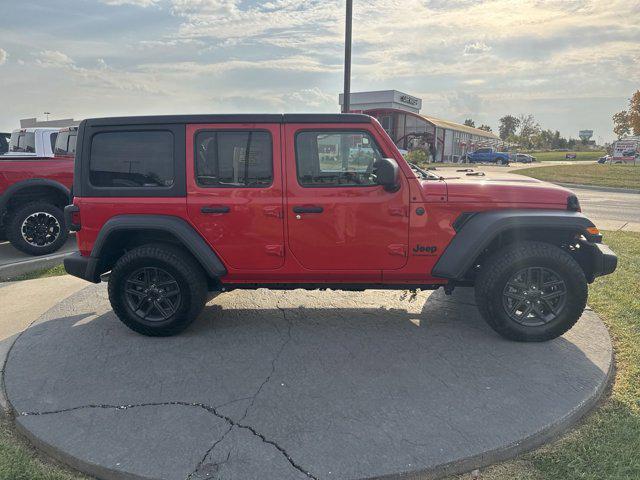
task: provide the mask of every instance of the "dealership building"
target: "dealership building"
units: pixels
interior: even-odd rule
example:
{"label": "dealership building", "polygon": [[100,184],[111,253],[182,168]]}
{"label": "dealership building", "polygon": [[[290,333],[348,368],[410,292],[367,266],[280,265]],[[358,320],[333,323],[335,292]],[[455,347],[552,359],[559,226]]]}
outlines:
{"label": "dealership building", "polygon": [[[350,111],[368,114],[376,118],[399,148],[406,150],[411,150],[417,148],[425,148],[430,152],[433,162],[457,162],[468,153],[482,147],[496,147],[502,144],[501,139],[493,133],[453,122],[421,114],[422,99],[394,90],[385,91],[355,92],[350,94]],[[342,93],[338,99],[342,107],[344,98]]]}

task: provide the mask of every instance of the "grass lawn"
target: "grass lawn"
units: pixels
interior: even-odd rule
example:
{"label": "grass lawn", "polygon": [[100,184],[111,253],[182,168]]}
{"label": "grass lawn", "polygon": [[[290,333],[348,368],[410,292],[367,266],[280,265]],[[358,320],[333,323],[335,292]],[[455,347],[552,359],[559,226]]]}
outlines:
{"label": "grass lawn", "polygon": [[56,465],[47,460],[43,460],[39,456],[27,442],[16,434],[9,420],[0,416],[0,480],[88,480],[89,477],[73,472],[65,467]]}
{"label": "grass lawn", "polygon": [[576,165],[562,165],[543,167],[538,167],[515,170],[511,173],[525,175],[542,180],[552,182],[592,185],[636,189],[640,189],[640,166],[624,165],[604,165],[592,163],[594,164]]}
{"label": "grass lawn", "polygon": [[[586,151],[584,152],[526,152],[534,156],[539,161],[545,162],[546,161],[595,161],[607,153],[604,151]],[[566,159],[566,153],[576,153],[576,159]]]}
{"label": "grass lawn", "polygon": [[636,293],[640,282],[640,232],[605,232],[605,240],[619,256],[619,266],[614,274],[598,279],[590,288],[589,305],[601,316],[608,327],[614,342],[617,370],[612,394],[597,411],[591,415],[576,429],[558,441],[528,454],[522,455],[519,459],[489,468],[482,472],[481,478],[488,480],[628,480],[640,480],[640,296]]}
{"label": "grass lawn", "polygon": [[27,280],[57,276],[66,275],[66,270],[65,272],[64,267],[62,264],[49,269],[40,270],[11,278],[6,281],[16,281]]}
{"label": "grass lawn", "polygon": [[[613,338],[616,355],[616,377],[611,395],[597,411],[587,417],[580,426],[556,442],[502,464],[487,468],[481,472],[481,479],[490,480],[640,480],[640,296],[636,293],[640,282],[640,232],[605,232],[605,240],[619,256],[619,266],[614,274],[598,279],[590,288],[589,305],[603,318]],[[27,444],[17,436],[9,423],[0,417],[0,480],[79,480],[87,478],[41,460]],[[469,479],[468,474],[458,478]]]}

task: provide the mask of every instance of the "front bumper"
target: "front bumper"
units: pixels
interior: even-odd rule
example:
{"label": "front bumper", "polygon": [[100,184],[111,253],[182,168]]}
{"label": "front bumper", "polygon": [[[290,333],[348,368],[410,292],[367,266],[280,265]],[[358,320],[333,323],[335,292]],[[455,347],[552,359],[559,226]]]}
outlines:
{"label": "front bumper", "polygon": [[90,256],[83,256],[78,252],[68,255],[64,260],[64,265],[65,271],[69,274],[93,283],[100,283],[100,275],[96,273],[97,271],[98,259]]}
{"label": "front bumper", "polygon": [[616,270],[618,259],[616,254],[606,245],[598,243],[592,244],[592,251],[591,255],[592,263],[592,272],[594,278],[600,276],[611,274]]}

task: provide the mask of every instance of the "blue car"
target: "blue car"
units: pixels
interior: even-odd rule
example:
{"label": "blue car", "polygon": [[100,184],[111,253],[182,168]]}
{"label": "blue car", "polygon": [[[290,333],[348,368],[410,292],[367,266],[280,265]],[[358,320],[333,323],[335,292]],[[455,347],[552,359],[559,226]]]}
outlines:
{"label": "blue car", "polygon": [[510,158],[508,153],[504,152],[499,152],[492,148],[480,148],[474,152],[468,153],[467,156],[467,161],[470,163],[493,163],[505,165],[509,163]]}

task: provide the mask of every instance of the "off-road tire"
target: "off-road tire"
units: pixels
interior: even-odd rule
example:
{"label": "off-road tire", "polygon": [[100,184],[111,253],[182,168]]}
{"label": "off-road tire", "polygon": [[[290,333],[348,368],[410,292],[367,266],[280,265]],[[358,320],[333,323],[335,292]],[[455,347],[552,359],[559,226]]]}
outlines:
{"label": "off-road tire", "polygon": [[[542,242],[525,241],[512,244],[495,253],[484,262],[476,280],[475,292],[476,302],[482,316],[492,329],[507,339],[525,342],[539,342],[551,340],[565,333],[575,324],[582,314],[586,305],[588,290],[586,278],[582,268],[569,253],[556,246]],[[550,269],[557,273],[566,285],[566,302],[555,318],[548,323],[537,326],[528,326],[522,325],[511,318],[504,306],[503,297],[505,287],[510,278],[520,270],[529,267],[541,267]]]}
{"label": "off-road tire", "polygon": [[[42,201],[35,201],[27,204],[11,212],[8,216],[8,221],[5,228],[7,238],[16,249],[28,254],[37,256],[50,254],[58,250],[64,245],[68,238],[68,230],[65,223],[63,211],[56,206],[50,203]],[[38,246],[28,242],[23,236],[22,227],[26,219],[40,211],[55,218],[58,224],[59,230],[55,236],[54,240],[46,245]]]}
{"label": "off-road tire", "polygon": [[[121,321],[132,330],[145,336],[158,336],[162,337],[175,335],[183,331],[195,320],[202,310],[206,302],[207,290],[207,284],[204,271],[201,267],[191,256],[180,249],[171,245],[163,244],[151,244],[135,248],[124,255],[117,261],[110,274],[108,285],[108,294],[113,310]],[[127,301],[125,292],[128,278],[136,271],[146,267],[159,268],[170,274],[176,281],[179,287],[181,298],[180,303],[175,312],[167,320],[157,321],[147,321],[137,314]]]}

